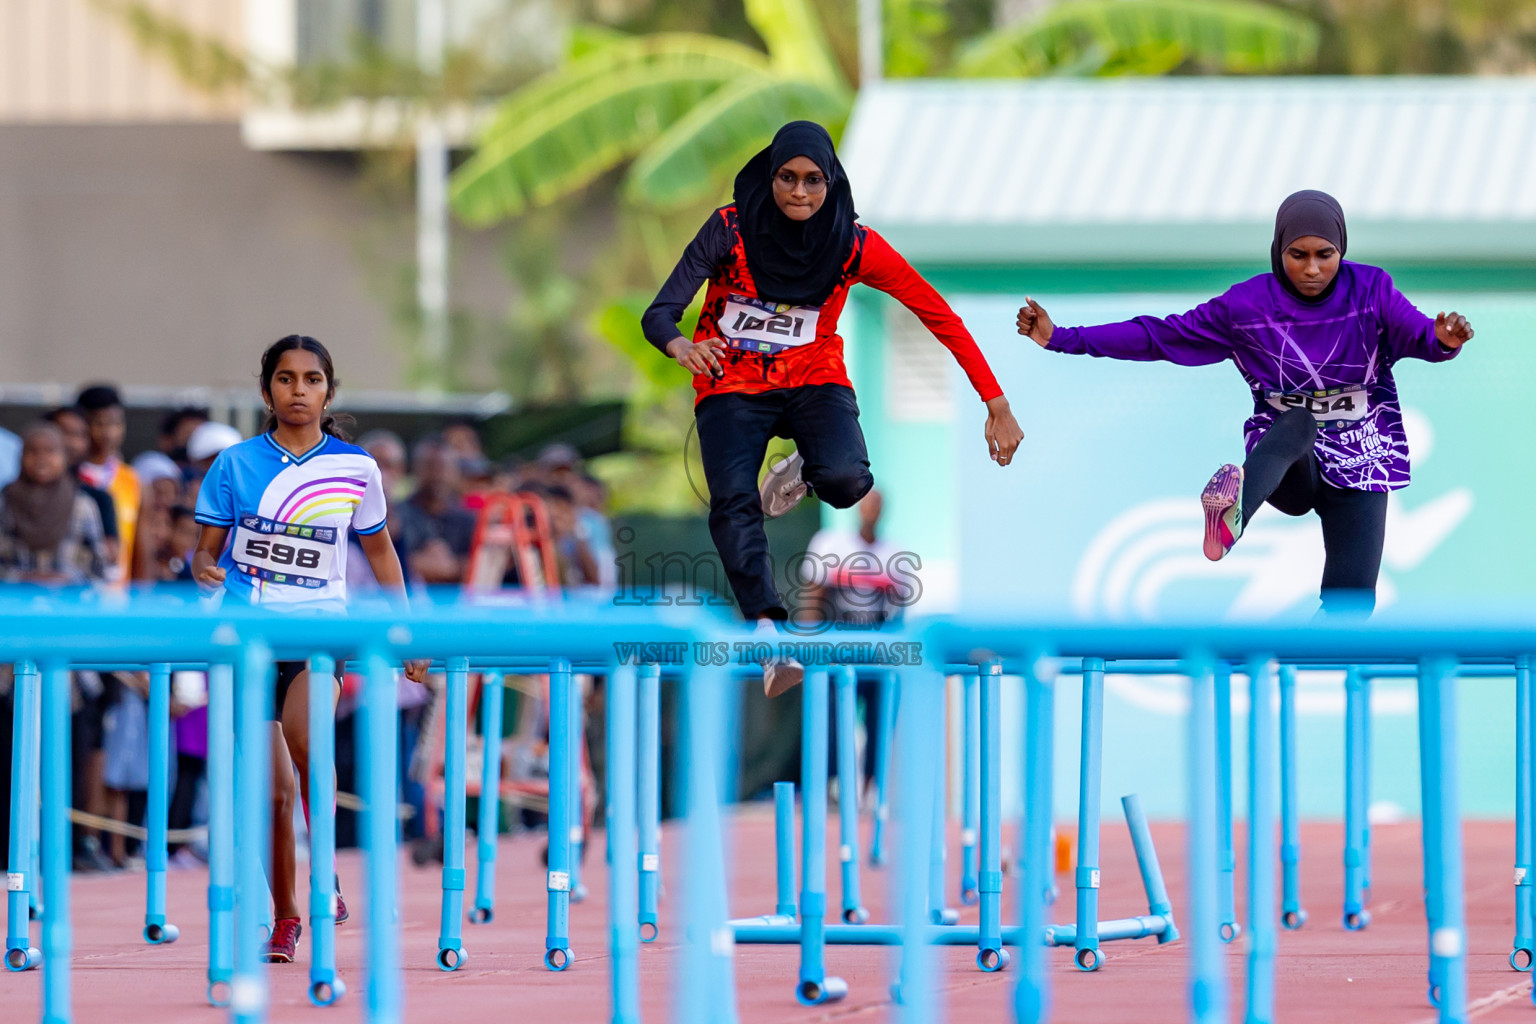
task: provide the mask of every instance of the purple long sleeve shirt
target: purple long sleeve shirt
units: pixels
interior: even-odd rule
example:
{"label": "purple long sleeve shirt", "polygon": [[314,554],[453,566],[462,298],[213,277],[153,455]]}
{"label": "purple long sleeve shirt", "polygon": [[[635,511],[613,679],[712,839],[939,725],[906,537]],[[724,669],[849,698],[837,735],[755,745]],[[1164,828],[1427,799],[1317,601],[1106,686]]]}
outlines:
{"label": "purple long sleeve shirt", "polygon": [[1061,352],[1140,361],[1162,360],[1195,367],[1233,360],[1252,392],[1255,410],[1245,423],[1245,446],[1250,451],[1281,412],[1298,405],[1314,413],[1320,427],[1314,447],[1324,480],[1337,487],[1383,492],[1408,486],[1411,462],[1391,366],[1402,357],[1444,362],[1460,351],[1443,348],[1436,339],[1433,320],[1411,305],[1381,268],[1341,260],[1338,285],[1326,301],[1316,305],[1295,300],[1270,272],[1248,279],[1185,314],[1163,318],[1145,316],[1118,323],[1054,330],[1048,349]]}

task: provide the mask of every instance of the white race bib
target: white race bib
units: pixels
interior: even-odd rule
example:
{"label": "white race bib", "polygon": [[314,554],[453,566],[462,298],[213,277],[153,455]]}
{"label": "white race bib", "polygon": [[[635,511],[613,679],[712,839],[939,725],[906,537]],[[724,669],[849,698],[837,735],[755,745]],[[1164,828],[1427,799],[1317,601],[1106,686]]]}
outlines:
{"label": "white race bib", "polygon": [[257,516],[241,516],[236,528],[231,555],[240,573],[269,583],[317,589],[325,587],[330,581],[336,556],[337,530],[333,528],[284,523]]}
{"label": "white race bib", "polygon": [[786,349],[815,341],[820,307],[794,306],[768,303],[758,299],[734,293],[728,296],[724,311],[719,319],[719,328],[730,347],[742,350],[775,354]]}
{"label": "white race bib", "polygon": [[1370,410],[1365,385],[1352,385],[1328,389],[1287,393],[1273,390],[1264,392],[1265,399],[1272,408],[1282,412],[1295,408],[1303,408],[1314,416],[1320,429],[1329,430],[1345,429],[1365,419]]}

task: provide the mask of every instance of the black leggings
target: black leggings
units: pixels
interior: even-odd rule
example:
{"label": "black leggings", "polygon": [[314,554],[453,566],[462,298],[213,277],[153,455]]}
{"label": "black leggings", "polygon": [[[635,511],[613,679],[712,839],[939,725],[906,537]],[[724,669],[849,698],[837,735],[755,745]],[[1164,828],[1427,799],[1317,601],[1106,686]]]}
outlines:
{"label": "black leggings", "polygon": [[1323,480],[1313,446],[1317,431],[1315,418],[1303,409],[1291,409],[1279,416],[1250,453],[1244,465],[1243,506],[1244,526],[1265,500],[1286,515],[1299,516],[1315,510],[1321,521],[1326,556],[1320,592],[1323,613],[1372,612],[1383,549],[1388,493],[1335,487]]}

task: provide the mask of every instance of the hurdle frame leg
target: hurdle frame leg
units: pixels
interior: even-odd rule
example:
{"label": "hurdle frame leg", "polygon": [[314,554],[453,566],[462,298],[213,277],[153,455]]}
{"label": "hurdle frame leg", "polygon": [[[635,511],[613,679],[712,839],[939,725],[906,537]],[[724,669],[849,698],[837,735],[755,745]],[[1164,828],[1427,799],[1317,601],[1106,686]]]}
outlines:
{"label": "hurdle frame leg", "polygon": [[937,993],[934,975],[935,954],[929,943],[931,904],[931,839],[933,828],[928,816],[937,812],[938,804],[930,789],[944,786],[942,749],[932,742],[932,723],[942,719],[947,681],[936,665],[928,663],[920,670],[904,670],[898,678],[908,713],[895,719],[895,743],[901,755],[897,762],[897,865],[891,881],[893,905],[900,908],[901,952],[897,978],[890,990],[897,1007],[896,1019],[906,1024],[926,1024],[933,1019]]}
{"label": "hurdle frame leg", "polygon": [[1103,659],[1090,657],[1082,659],[1081,730],[1077,864],[1075,872],[1076,900],[1076,929],[1074,939],[1074,962],[1078,969],[1091,972],[1098,969],[1104,960],[1099,941],[1100,834],[1101,820],[1103,698],[1105,663]]}
{"label": "hurdle frame leg", "polygon": [[551,971],[562,971],[569,967],[572,958],[569,935],[569,915],[571,888],[571,829],[570,816],[573,805],[569,789],[573,785],[571,748],[572,740],[572,674],[569,659],[551,659],[549,670],[549,745],[548,861],[546,879],[548,899],[544,964]]}
{"label": "hurdle frame leg", "polygon": [[1421,667],[1421,677],[1427,679],[1426,692],[1433,709],[1434,755],[1429,768],[1430,785],[1424,801],[1436,805],[1434,840],[1437,844],[1434,885],[1438,889],[1439,917],[1430,934],[1431,964],[1438,968],[1439,998],[1439,1020],[1445,1024],[1462,1024],[1467,1018],[1466,937],[1463,848],[1460,810],[1457,730],[1456,661],[1449,658],[1428,658]]}
{"label": "hurdle frame leg", "polygon": [[[46,667],[46,678],[42,681],[40,699],[40,748],[43,753],[39,771],[43,883],[46,894],[41,937],[42,983],[42,1021],[46,1024],[68,1024],[72,1021],[71,986],[73,940],[71,917],[70,869],[72,858],[71,828],[68,816],[71,798],[70,672],[65,665],[50,663]],[[33,678],[37,678],[37,669],[31,666]]]}
{"label": "hurdle frame leg", "polygon": [[397,885],[397,854],[398,698],[394,663],[376,650],[364,654],[365,688],[361,710],[364,740],[363,754],[365,810],[363,824],[367,897],[365,1019],[372,1024],[399,1024],[402,1018]]}
{"label": "hurdle frame leg", "polygon": [[1441,903],[1443,891],[1440,861],[1444,848],[1441,837],[1443,801],[1438,798],[1440,753],[1439,694],[1432,675],[1434,666],[1421,662],[1418,676],[1419,728],[1421,795],[1421,821],[1424,899],[1428,940],[1427,999],[1431,1006],[1440,1007],[1444,988],[1444,961],[1435,954],[1435,937],[1441,926],[1443,916]]}
{"label": "hurdle frame leg", "polygon": [[269,795],[271,766],[268,710],[272,707],[274,686],[273,663],[270,650],[260,641],[246,641],[242,652],[236,696],[239,706],[235,811],[238,823],[239,842],[236,849],[237,899],[234,936],[235,970],[231,985],[231,1011],[235,1024],[261,1024],[267,1016],[266,966],[260,955],[262,940],[259,924],[270,912],[264,865],[264,851],[269,847],[270,823]]}
{"label": "hurdle frame leg", "polygon": [[858,819],[858,801],[860,775],[856,739],[857,717],[856,675],[853,667],[844,665],[833,668],[833,694],[836,710],[836,726],[839,828],[840,833],[839,856],[841,875],[841,919],[848,924],[861,924],[868,921],[869,913],[862,902],[859,856]]}
{"label": "hurdle frame leg", "polygon": [[506,671],[494,668],[482,674],[481,699],[482,766],[479,803],[477,809],[477,880],[474,904],[468,920],[473,924],[489,924],[494,918],[496,864],[497,860],[501,778],[501,738]]}
{"label": "hurdle frame leg", "polygon": [[171,943],[179,937],[179,929],[166,921],[167,830],[169,801],[170,721],[170,697],[171,671],[168,663],[150,666],[148,712],[148,788],[146,804],[147,835],[144,846],[146,874],[146,903],[143,937],[150,944]]}
{"label": "hurdle frame leg", "polygon": [[1346,672],[1344,681],[1345,697],[1345,738],[1344,819],[1345,838],[1343,854],[1344,882],[1343,925],[1346,930],[1355,931],[1365,928],[1370,922],[1370,912],[1365,909],[1366,895],[1365,891],[1367,846],[1368,842],[1365,733],[1369,712],[1364,676],[1357,666],[1352,666]]}
{"label": "hurdle frame leg", "polygon": [[440,970],[450,972],[458,969],[469,958],[462,941],[463,900],[466,876],[465,861],[467,798],[466,760],[467,741],[468,657],[456,656],[446,660],[446,706],[444,766],[442,901],[436,963]]}
{"label": "hurdle frame leg", "polygon": [[1298,930],[1306,923],[1308,915],[1301,903],[1300,880],[1300,842],[1296,702],[1296,669],[1289,665],[1281,665],[1278,673],[1279,703],[1281,809],[1281,847],[1282,893],[1281,924],[1287,930]]}
{"label": "hurdle frame leg", "polygon": [[1274,962],[1277,945],[1277,932],[1274,912],[1276,863],[1274,840],[1276,819],[1275,797],[1277,765],[1275,707],[1277,686],[1275,661],[1267,656],[1254,656],[1248,663],[1250,702],[1248,758],[1249,816],[1248,865],[1248,944],[1245,1010],[1245,1024],[1272,1024],[1274,1017]]}
{"label": "hurdle frame leg", "polygon": [[582,861],[586,837],[583,788],[584,708],[582,675],[573,673],[571,681],[571,694],[568,711],[571,717],[568,753],[571,762],[570,773],[571,787],[569,791],[571,804],[569,823],[569,866],[571,887],[569,897],[570,903],[582,903],[589,893],[582,879]]}
{"label": "hurdle frame leg", "polygon": [[889,816],[888,790],[891,762],[891,753],[895,740],[898,691],[898,674],[894,669],[881,672],[879,684],[880,698],[877,722],[879,740],[875,757],[875,808],[869,862],[872,867],[881,867],[887,863],[887,827]]}
{"label": "hurdle frame leg", "polygon": [[639,1024],[638,929],[634,923],[638,912],[638,876],[625,869],[637,856],[636,789],[629,784],[628,766],[636,763],[637,683],[634,664],[611,666],[608,677],[606,745],[610,779],[618,780],[609,787],[610,831],[608,838],[616,870],[609,871],[608,885],[609,923],[611,959],[611,1024]]}
{"label": "hurdle frame leg", "polygon": [[979,762],[978,798],[980,867],[978,878],[979,917],[977,966],[985,972],[1001,971],[1008,966],[1011,956],[1003,945],[1001,917],[1002,882],[1001,855],[1001,685],[1002,665],[1000,659],[991,659],[981,665],[977,678],[977,754]]}
{"label": "hurdle frame leg", "polygon": [[1533,938],[1532,861],[1532,792],[1531,663],[1528,654],[1516,657],[1515,669],[1516,723],[1516,827],[1515,860],[1513,874],[1515,890],[1515,930],[1509,962],[1512,969],[1523,972],[1531,971],[1536,942]]}
{"label": "hurdle frame leg", "polygon": [[37,968],[43,955],[31,942],[31,894],[42,881],[33,869],[33,830],[39,826],[39,790],[32,782],[41,758],[40,674],[32,661],[17,662],[14,668],[11,767],[10,822],[7,876],[7,917],[5,963],[7,971],[18,972]]}
{"label": "hurdle frame leg", "polygon": [[963,800],[962,819],[960,901],[963,906],[976,905],[979,901],[977,850],[977,833],[981,811],[981,801],[979,775],[982,770],[980,692],[980,675],[968,673],[962,677],[963,691],[963,725],[964,729],[962,783]]}
{"label": "hurdle frame leg", "polygon": [[659,935],[660,856],[660,666],[656,662],[639,665],[638,674],[637,793],[639,898],[637,916],[641,943],[653,943]]}
{"label": "hurdle frame leg", "polygon": [[[947,906],[946,897],[947,853],[947,793],[949,774],[949,760],[947,748],[947,729],[941,728],[939,780],[933,795],[935,810],[931,821],[928,888],[930,922],[935,925],[949,926],[958,923],[958,910]],[[949,679],[945,678],[942,707],[947,713]],[[944,721],[942,712],[939,721]]]}
{"label": "hurdle frame leg", "polygon": [[325,810],[335,806],[335,697],[332,686],[325,684],[335,678],[335,659],[322,654],[310,657],[308,699],[310,825],[309,840],[310,852],[309,905],[312,948],[308,995],[314,1006],[331,1006],[344,997],[347,988],[336,972],[335,921],[336,911],[335,816]]}
{"label": "hurdle frame leg", "polygon": [[1217,799],[1219,771],[1212,771],[1218,760],[1216,694],[1218,674],[1209,658],[1197,654],[1187,659],[1191,699],[1188,732],[1187,770],[1190,814],[1187,857],[1189,877],[1190,925],[1190,1021],[1194,1024],[1217,1024],[1226,1020],[1227,986],[1220,941],[1220,844]]}
{"label": "hurdle frame leg", "polygon": [[1039,940],[1045,930],[1047,897],[1053,873],[1050,844],[1051,807],[1054,731],[1054,668],[1038,656],[1025,661],[1025,698],[1026,708],[1024,757],[1025,819],[1020,837],[1024,871],[1021,886],[1021,919],[1020,976],[1013,998],[1018,1024],[1040,1024],[1050,1017],[1050,980],[1045,942]]}
{"label": "hurdle frame leg", "polygon": [[1242,933],[1235,909],[1235,872],[1236,862],[1233,837],[1233,782],[1234,772],[1232,749],[1232,674],[1229,665],[1223,661],[1215,665],[1215,680],[1216,802],[1218,838],[1218,935],[1223,943],[1232,943]]}
{"label": "hurdle frame leg", "polygon": [[802,802],[802,888],[800,896],[800,963],[795,995],[800,1005],[813,1006],[838,1001],[846,994],[846,984],[839,978],[826,976],[824,935],[826,904],[826,839],[829,726],[829,674],[826,668],[809,668],[803,680],[803,722],[801,762]]}
{"label": "hurdle frame leg", "polygon": [[217,663],[210,666],[208,676],[208,735],[207,781],[209,797],[207,906],[209,910],[209,939],[207,981],[207,1000],[215,1007],[227,1006],[230,999],[234,967],[234,919],[236,878],[235,855],[235,797],[234,670],[231,664]]}

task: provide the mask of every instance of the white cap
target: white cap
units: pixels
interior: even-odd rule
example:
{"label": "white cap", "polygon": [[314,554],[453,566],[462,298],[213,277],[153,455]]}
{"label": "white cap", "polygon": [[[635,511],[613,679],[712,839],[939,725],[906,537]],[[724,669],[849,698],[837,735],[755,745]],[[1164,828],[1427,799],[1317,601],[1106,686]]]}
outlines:
{"label": "white cap", "polygon": [[187,455],[189,460],[195,462],[214,457],[227,448],[242,441],[242,436],[236,428],[227,424],[215,421],[208,421],[199,425],[190,436],[187,445]]}

